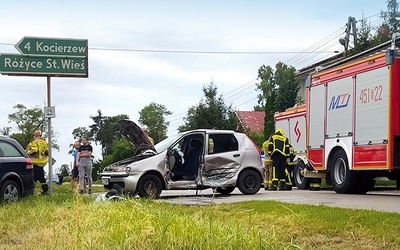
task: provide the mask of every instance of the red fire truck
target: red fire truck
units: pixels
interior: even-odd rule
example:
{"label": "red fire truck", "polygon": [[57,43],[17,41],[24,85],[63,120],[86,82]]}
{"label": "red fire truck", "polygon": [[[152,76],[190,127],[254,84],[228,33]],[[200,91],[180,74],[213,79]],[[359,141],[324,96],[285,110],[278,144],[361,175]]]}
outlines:
{"label": "red fire truck", "polygon": [[[396,58],[394,51],[390,50],[365,56],[356,60],[340,63],[335,66],[315,73],[310,76],[306,89],[306,107],[304,119],[306,129],[302,131],[301,119],[284,112],[275,116],[276,126],[281,126],[285,131],[289,131],[289,139],[297,151],[306,148],[306,157],[299,159],[294,171],[294,180],[297,187],[303,189],[308,188],[313,181],[325,178],[327,183],[333,186],[336,193],[351,193],[362,194],[374,187],[376,177],[386,177],[392,180],[396,180],[399,187],[400,176],[400,58]],[[295,145],[302,137],[306,133],[305,144]],[[286,127],[280,120],[286,120],[290,127]]]}

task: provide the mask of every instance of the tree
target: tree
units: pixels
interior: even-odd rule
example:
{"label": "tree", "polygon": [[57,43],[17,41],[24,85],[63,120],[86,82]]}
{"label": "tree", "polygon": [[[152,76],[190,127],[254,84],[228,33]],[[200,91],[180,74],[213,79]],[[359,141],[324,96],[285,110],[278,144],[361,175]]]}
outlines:
{"label": "tree", "polygon": [[277,90],[277,86],[274,77],[274,73],[273,69],[269,66],[262,65],[258,70],[258,78],[262,80],[257,84],[257,88],[262,92],[258,96],[258,102],[263,108],[265,113],[264,124],[264,139],[267,139],[268,136],[274,132],[274,115],[276,111],[275,102]]}
{"label": "tree", "polygon": [[110,117],[106,116],[103,116],[101,110],[97,110],[98,116],[92,116],[90,117],[95,123],[89,126],[90,130],[88,135],[91,141],[95,141],[96,146],[98,142],[102,148],[102,155],[103,159],[106,154],[111,154],[113,146],[115,140],[122,138],[120,131],[119,121],[122,119],[129,119],[128,115],[123,114],[115,116]]}
{"label": "tree", "polygon": [[391,36],[389,27],[388,25],[384,23],[378,28],[377,32],[373,38],[373,39],[372,43],[374,47],[375,46],[381,44],[390,40],[391,40]]}
{"label": "tree", "polygon": [[[16,125],[16,133],[11,133],[12,127],[7,127],[2,129],[2,133],[5,133],[11,137],[15,139],[24,147],[25,147],[30,143],[33,138],[33,134],[35,130],[39,130],[44,131],[43,138],[47,138],[48,132],[48,119],[44,117],[43,109],[39,108],[38,106],[30,108],[28,108],[21,104],[18,104],[12,107],[18,111],[8,115],[9,123],[14,122]],[[59,145],[56,144],[56,133],[51,128],[52,136],[52,148],[59,150]]]}
{"label": "tree", "polygon": [[206,100],[201,99],[198,105],[189,108],[187,115],[184,119],[184,124],[177,129],[181,132],[200,128],[209,129],[213,128],[234,130],[239,131],[243,131],[234,110],[233,111],[232,105],[227,106],[224,102],[221,94],[218,98],[217,95],[217,88],[212,81],[208,86],[204,85],[203,88],[203,92]]}
{"label": "tree", "polygon": [[149,105],[144,107],[139,113],[139,122],[141,126],[146,126],[149,130],[149,136],[153,138],[155,143],[159,142],[167,137],[167,131],[169,123],[166,120],[166,116],[173,114],[169,111],[164,105],[151,102]]}
{"label": "tree", "polygon": [[[88,128],[84,127],[77,127],[79,128],[75,128],[72,132],[72,136],[73,134],[74,141],[80,141],[83,136],[89,136],[90,134],[90,130],[89,132]],[[73,142],[71,145],[73,146]]]}
{"label": "tree", "polygon": [[109,165],[116,162],[127,158],[133,156],[134,150],[134,149],[130,144],[125,138],[120,138],[114,142],[112,153],[104,156],[102,161],[95,161],[93,165],[93,180],[97,180],[99,172],[103,171],[104,168]]}
{"label": "tree", "polygon": [[392,34],[399,31],[400,25],[400,14],[398,9],[399,7],[399,3],[398,5],[397,0],[387,0],[387,11],[381,11],[381,16],[385,21],[388,26],[391,33]]}
{"label": "tree", "polygon": [[372,27],[371,25],[364,16],[364,13],[361,21],[358,22],[357,35],[356,39],[357,39],[356,45],[353,49],[349,51],[348,56],[354,55],[366,50],[378,44],[375,44],[372,33]]}
{"label": "tree", "polygon": [[274,114],[278,111],[283,111],[290,107],[294,106],[298,100],[297,96],[300,86],[295,77],[295,68],[287,65],[279,61],[275,66],[275,71],[272,67],[263,65],[258,69],[258,78],[262,80],[257,85],[257,89],[262,92],[258,95],[258,102],[264,109],[265,114],[264,129],[264,136],[266,140],[274,131]]}
{"label": "tree", "polygon": [[69,166],[67,164],[63,164],[62,166],[61,164],[60,171],[61,175],[65,177],[65,176],[69,176]]}
{"label": "tree", "polygon": [[296,103],[296,99],[300,86],[295,77],[296,69],[281,62],[278,62],[275,67],[275,71],[274,78],[275,83],[278,87],[278,92],[276,98],[276,108],[279,112],[284,111],[288,108],[293,107]]}

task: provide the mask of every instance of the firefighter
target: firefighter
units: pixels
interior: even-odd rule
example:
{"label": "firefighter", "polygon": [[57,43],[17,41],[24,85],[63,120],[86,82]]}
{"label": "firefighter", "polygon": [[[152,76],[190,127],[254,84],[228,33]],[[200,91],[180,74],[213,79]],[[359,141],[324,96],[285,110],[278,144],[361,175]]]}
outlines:
{"label": "firefighter", "polygon": [[48,185],[46,181],[44,171],[44,167],[47,163],[49,159],[48,154],[48,145],[45,140],[41,138],[41,131],[37,130],[34,133],[34,140],[27,145],[26,151],[32,161],[34,169],[34,182],[38,181],[41,183],[42,191],[41,195],[48,195]]}
{"label": "firefighter", "polygon": [[286,185],[285,177],[285,173],[287,157],[290,153],[289,152],[290,146],[288,138],[284,136],[284,131],[279,127],[271,137],[268,144],[268,155],[272,158],[273,164],[275,168],[275,175],[278,180],[278,190],[289,190]]}
{"label": "firefighter", "polygon": [[285,179],[286,187],[288,190],[292,190],[292,186],[293,186],[291,177],[294,167],[294,162],[295,154],[293,146],[289,144],[289,153],[287,156],[286,167],[285,171],[286,177]]}
{"label": "firefighter", "polygon": [[262,144],[262,150],[264,154],[265,157],[264,162],[265,173],[264,184],[264,189],[267,190],[277,190],[277,186],[276,183],[273,183],[274,171],[274,170],[271,157],[268,154],[268,148],[269,140],[271,139],[271,135],[269,138],[269,139]]}

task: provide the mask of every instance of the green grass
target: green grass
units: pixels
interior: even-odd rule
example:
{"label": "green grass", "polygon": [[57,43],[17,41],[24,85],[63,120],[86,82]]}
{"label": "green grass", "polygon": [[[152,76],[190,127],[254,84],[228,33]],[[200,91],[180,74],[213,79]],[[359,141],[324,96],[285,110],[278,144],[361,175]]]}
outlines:
{"label": "green grass", "polygon": [[164,202],[141,199],[130,199],[118,202],[94,203],[95,198],[87,195],[81,196],[67,185],[54,186],[53,196],[32,195],[16,203],[0,205],[0,249],[7,249],[400,249],[400,214],[363,210],[342,209],[323,206],[311,206],[268,201],[257,201],[201,206],[174,205]]}

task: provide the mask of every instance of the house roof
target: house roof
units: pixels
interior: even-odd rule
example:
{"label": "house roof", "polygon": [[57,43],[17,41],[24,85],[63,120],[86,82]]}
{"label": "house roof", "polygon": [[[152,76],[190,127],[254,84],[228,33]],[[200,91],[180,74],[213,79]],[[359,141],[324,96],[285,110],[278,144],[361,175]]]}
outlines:
{"label": "house roof", "polygon": [[243,126],[247,129],[251,131],[263,131],[264,129],[264,124],[265,112],[263,111],[236,111],[236,114]]}

